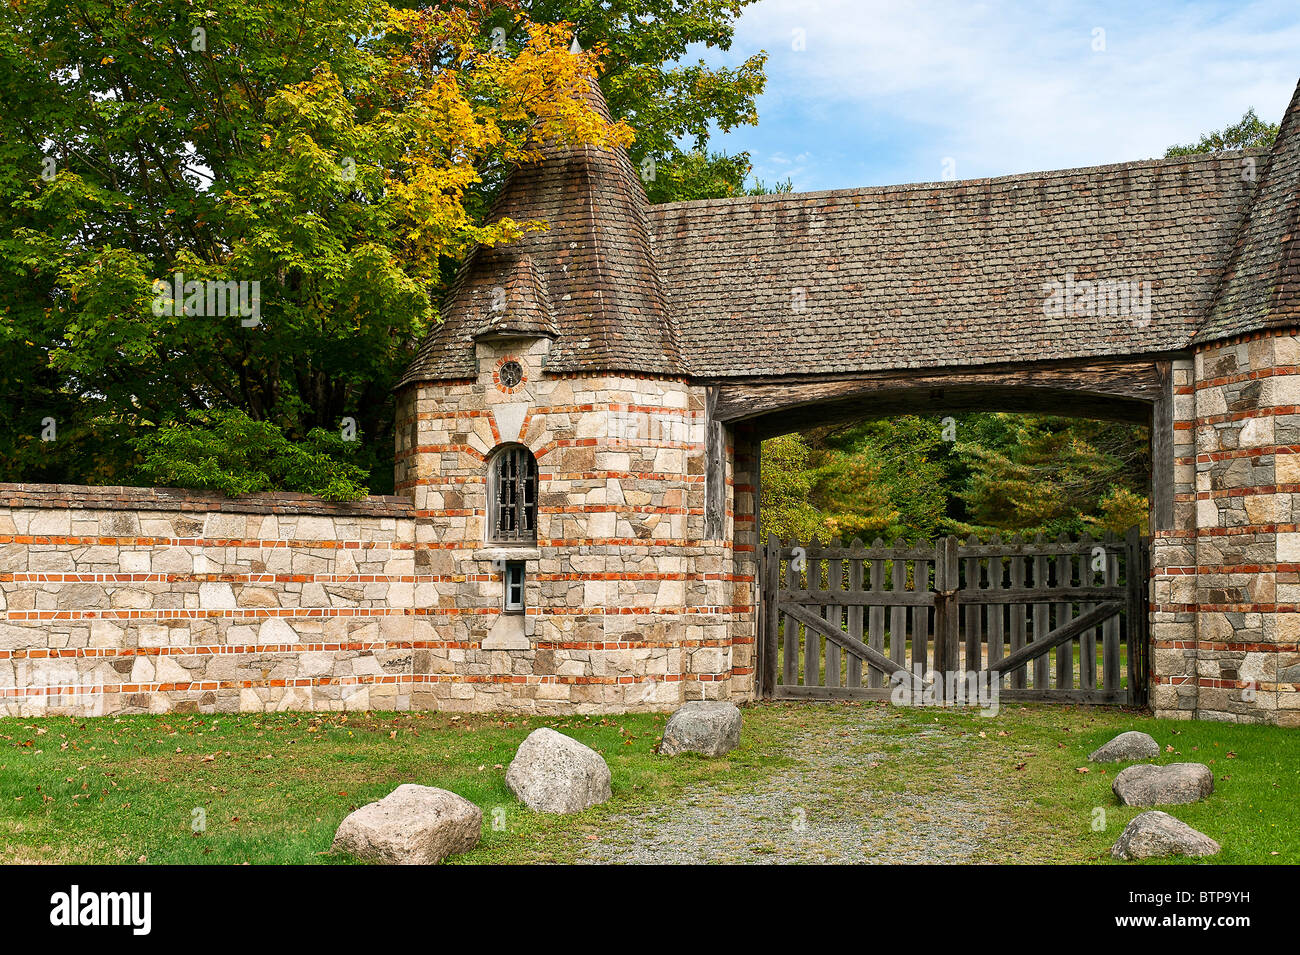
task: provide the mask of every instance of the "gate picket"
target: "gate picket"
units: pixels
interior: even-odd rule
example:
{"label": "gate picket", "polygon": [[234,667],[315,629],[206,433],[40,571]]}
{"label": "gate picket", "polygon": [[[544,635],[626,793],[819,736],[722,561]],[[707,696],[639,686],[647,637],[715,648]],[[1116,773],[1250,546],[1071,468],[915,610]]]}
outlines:
{"label": "gate picket", "polygon": [[[1067,591],[1073,588],[1073,558],[1064,552],[1056,557],[1056,586],[1066,592],[1066,600],[1056,604],[1055,627],[1059,628],[1069,623],[1074,617],[1074,597]],[[1076,643],[1072,640],[1056,648],[1056,689],[1061,690],[1070,690],[1074,689],[1073,668],[1073,650]],[[1063,532],[1058,538],[1057,544],[1062,545],[1063,552],[1071,543],[1069,535]]]}
{"label": "gate picket", "polygon": [[[932,605],[914,605],[911,610],[912,624],[912,650],[911,667],[913,672],[917,671],[918,665],[922,675],[929,670],[928,659],[928,638]],[[917,592],[933,592],[930,577],[930,562],[922,557],[914,560],[914,581],[913,590]]]}
{"label": "gate picket", "polygon": [[[840,683],[841,665],[841,654],[840,647],[832,641],[826,640],[825,645],[825,685],[829,687],[838,687]],[[828,590],[837,594],[843,590],[842,561],[837,558],[828,561]],[[825,616],[829,624],[836,629],[842,629],[842,610],[840,606],[828,604],[825,609]]]}
{"label": "gate picket", "polygon": [[[803,658],[804,686],[814,686],[820,683],[819,674],[822,636],[804,625]],[[808,582],[807,589],[810,594],[821,590],[821,562],[819,558],[810,555],[807,559]],[[811,609],[819,614],[822,608],[814,605]],[[807,550],[811,552],[811,544]]]}
{"label": "gate picket", "polygon": [[[865,548],[860,538],[855,538],[851,546],[849,582],[851,591],[862,591],[864,578],[864,561],[861,555]],[[864,607],[851,605],[848,609],[848,634],[859,642],[862,642],[864,617]],[[850,688],[861,688],[862,662],[859,657],[850,654],[847,663],[847,683]]]}
{"label": "gate picket", "polygon": [[[1017,603],[1012,606],[1010,611],[1011,621],[1011,654],[1016,653],[1026,645],[1027,614],[1025,605]],[[1028,558],[1017,553],[1011,559],[1011,588],[1015,590],[1025,587]],[[1012,687],[1016,689],[1025,689],[1027,685],[1027,667],[1018,667],[1012,675]],[[1011,541],[1018,552],[1024,543],[1018,533]]]}
{"label": "gate picket", "polygon": [[[1050,629],[1050,606],[1046,603],[1035,603],[1033,607],[1033,641],[1040,641]],[[1035,657],[1034,664],[1033,686],[1037,691],[1049,688],[1050,659],[1048,653]],[[1046,594],[1048,581],[1047,556],[1040,552],[1035,555],[1034,560],[1033,581],[1035,589]],[[1044,534],[1039,533],[1034,542],[1039,552],[1045,544]]]}
{"label": "gate picket", "polygon": [[[997,603],[991,603],[988,607],[989,621],[987,640],[988,654],[988,665],[991,669],[1003,656],[1004,625],[1003,606]],[[999,591],[1003,588],[1003,557],[999,553],[990,555],[988,566],[988,585],[990,590]],[[991,541],[992,548],[996,551],[1000,550],[1002,542],[999,535],[994,535]]]}
{"label": "gate picket", "polygon": [[[982,669],[981,648],[981,639],[983,606],[979,604],[966,607],[965,631],[965,662],[962,668],[968,671],[978,671]],[[965,563],[965,590],[981,590],[981,564],[979,556],[967,556]],[[980,544],[978,537],[972,534],[967,542],[969,548],[976,548]]]}
{"label": "gate picket", "polygon": [[[1120,623],[1118,619],[1107,619],[1103,625],[1103,687],[1105,691],[1116,693],[1120,690],[1120,669],[1119,654]],[[1105,534],[1104,541],[1107,546],[1106,555],[1106,585],[1111,586],[1117,585],[1119,577],[1119,558],[1113,547],[1117,544],[1117,537],[1111,530]]]}
{"label": "gate picket", "polygon": [[[1080,635],[1080,662],[1079,685],[1081,690],[1094,690],[1096,686],[1096,628],[1089,628]],[[1086,532],[1079,538],[1084,550],[1079,557],[1079,586],[1090,587],[1097,581],[1097,576],[1093,570],[1092,538]],[[1082,602],[1080,606],[1080,615],[1088,614],[1095,606],[1092,602]]]}
{"label": "gate picket", "polygon": [[[890,632],[890,659],[906,667],[907,609],[904,605],[896,605],[891,609]],[[896,556],[892,562],[892,592],[899,594],[907,591],[907,560]]]}
{"label": "gate picket", "polygon": [[[869,607],[869,636],[868,645],[875,651],[883,653],[883,646],[885,610],[884,605],[874,604]],[[870,592],[875,593],[883,592],[884,563],[882,559],[876,558],[871,560],[870,581]],[[873,688],[881,688],[883,684],[882,674],[872,667],[869,671],[869,686]],[[883,547],[883,541],[878,537],[871,546],[876,551]]]}
{"label": "gate picket", "polygon": [[[800,642],[799,637],[799,625],[786,613],[782,613],[783,652],[782,669],[782,685],[789,686],[797,685],[796,669]],[[795,569],[793,561],[786,563],[787,590],[801,589],[800,575],[802,571]],[[773,601],[774,606],[779,607],[779,599]]]}

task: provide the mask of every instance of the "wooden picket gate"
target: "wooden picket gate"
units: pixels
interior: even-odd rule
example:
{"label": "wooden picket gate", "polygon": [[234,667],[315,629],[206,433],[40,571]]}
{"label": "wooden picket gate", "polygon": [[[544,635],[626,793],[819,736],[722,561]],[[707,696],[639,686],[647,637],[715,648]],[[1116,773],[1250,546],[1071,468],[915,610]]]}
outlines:
{"label": "wooden picket gate", "polygon": [[922,689],[921,675],[941,692],[958,675],[979,675],[1005,699],[1145,705],[1147,696],[1149,542],[1134,528],[1122,539],[1117,536],[1022,540],[960,541],[953,536],[925,545],[854,542],[850,547],[784,544],[769,536],[762,557],[758,691],[765,698],[819,700],[851,698],[890,699],[894,683]]}

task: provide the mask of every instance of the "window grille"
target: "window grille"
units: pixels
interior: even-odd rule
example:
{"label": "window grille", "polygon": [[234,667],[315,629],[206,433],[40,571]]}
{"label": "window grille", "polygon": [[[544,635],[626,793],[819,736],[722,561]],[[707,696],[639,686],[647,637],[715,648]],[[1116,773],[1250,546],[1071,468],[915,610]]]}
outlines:
{"label": "window grille", "polygon": [[536,460],[528,450],[520,445],[502,449],[492,460],[490,478],[490,534],[493,542],[535,541],[537,532],[537,507],[538,481]]}

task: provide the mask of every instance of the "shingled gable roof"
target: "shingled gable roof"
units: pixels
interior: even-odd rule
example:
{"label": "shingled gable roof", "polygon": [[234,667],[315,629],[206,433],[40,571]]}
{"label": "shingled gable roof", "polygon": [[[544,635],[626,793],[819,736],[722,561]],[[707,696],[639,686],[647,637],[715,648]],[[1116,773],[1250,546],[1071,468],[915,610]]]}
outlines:
{"label": "shingled gable roof", "polygon": [[[652,207],[651,221],[661,273],[694,375],[708,378],[850,372],[976,365],[1169,351],[1186,348],[1206,315],[1251,194],[1236,155],[1159,160],[989,179],[674,204]],[[1049,282],[1120,280],[1151,283],[1151,319],[1045,313]]]}
{"label": "shingled gable roof", "polygon": [[1197,341],[1207,341],[1279,326],[1300,324],[1300,144],[1300,89],[1298,85],[1266,165],[1258,167],[1259,192],[1243,225],[1210,314],[1197,335]]}
{"label": "shingled gable roof", "polygon": [[[476,375],[473,336],[493,329],[493,289],[532,274],[523,284],[532,290],[520,298],[521,314],[512,317],[508,293],[505,321],[512,331],[555,335],[546,370],[554,372],[613,370],[666,374],[684,373],[655,264],[647,224],[648,201],[636,171],[624,149],[546,144],[542,161],[513,171],[492,211],[492,219],[508,216],[516,220],[545,220],[548,230],[529,233],[508,246],[495,249],[477,248],[465,262],[444,305],[443,322],[430,333],[401,382],[466,378]],[[595,80],[590,82],[585,95],[589,105],[607,120],[611,114]]]}
{"label": "shingled gable roof", "polygon": [[[585,148],[552,150],[543,163],[517,171],[498,205],[500,214],[548,219],[551,231],[529,235],[510,248],[531,257],[551,300],[558,335],[547,371],[638,370],[710,379],[882,371],[1186,351],[1194,343],[1281,324],[1300,324],[1300,249],[1295,242],[1300,164],[1300,89],[1273,150],[1173,158],[987,179],[677,203],[649,207],[626,153]],[[425,343],[403,382],[474,375],[471,335],[487,320],[461,297],[464,286],[494,281],[483,250],[468,264],[449,302],[445,322]],[[1052,314],[1043,307],[1053,284],[1085,281],[1148,283],[1150,315]],[[1244,158],[1260,159],[1258,185],[1241,174]],[[609,114],[597,91],[592,106]]]}

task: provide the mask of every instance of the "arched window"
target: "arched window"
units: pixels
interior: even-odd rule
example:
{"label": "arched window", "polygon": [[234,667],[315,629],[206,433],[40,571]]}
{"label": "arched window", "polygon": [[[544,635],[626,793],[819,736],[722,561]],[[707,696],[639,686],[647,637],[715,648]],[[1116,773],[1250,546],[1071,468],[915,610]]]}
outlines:
{"label": "arched window", "polygon": [[496,543],[536,541],[537,531],[538,471],[535,458],[527,448],[521,445],[509,445],[500,449],[490,458],[488,487],[489,499],[489,541]]}

